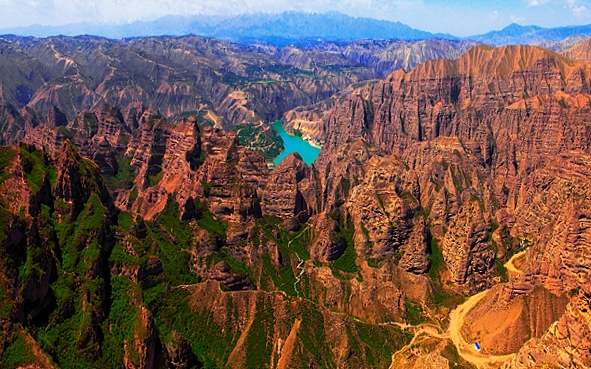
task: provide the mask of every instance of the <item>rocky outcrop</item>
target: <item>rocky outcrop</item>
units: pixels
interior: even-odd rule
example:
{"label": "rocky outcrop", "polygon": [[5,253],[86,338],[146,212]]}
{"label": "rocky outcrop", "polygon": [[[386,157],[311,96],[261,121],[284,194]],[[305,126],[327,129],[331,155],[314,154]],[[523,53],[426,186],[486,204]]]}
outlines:
{"label": "rocky outcrop", "polygon": [[264,192],[261,194],[263,211],[267,214],[284,218],[294,216],[302,212],[312,215],[319,211],[319,185],[314,167],[308,167],[296,152],[287,156],[271,173],[266,183]]}
{"label": "rocky outcrop", "polygon": [[[455,283],[465,283],[473,273],[487,275],[494,265],[495,251],[486,234],[492,231],[496,208],[507,206],[514,210],[516,192],[531,173],[548,164],[546,158],[569,154],[570,150],[589,152],[591,147],[585,133],[585,118],[590,111],[585,104],[587,65],[570,61],[537,47],[519,46],[494,49],[479,45],[456,60],[430,61],[408,72],[394,72],[388,79],[373,86],[366,86],[343,98],[322,118],[326,133],[326,142],[317,164],[323,178],[327,204],[338,204],[339,191],[334,191],[334,179],[348,177],[353,188],[359,181],[360,175],[355,179],[350,175],[357,170],[341,164],[338,175],[334,157],[344,157],[341,150],[357,140],[363,140],[377,152],[396,155],[408,166],[416,171],[418,179],[416,197],[427,218],[431,233],[443,240],[442,250],[448,266],[455,264]],[[500,257],[505,252],[503,248],[513,244],[508,240],[497,245]],[[463,249],[466,255],[482,255],[471,261],[462,258],[458,252]],[[466,237],[470,246],[461,246],[457,242]],[[510,232],[514,238],[525,230],[516,229]],[[564,121],[569,121],[569,130],[562,129]],[[451,229],[454,224],[462,226]]]}
{"label": "rocky outcrop", "polygon": [[570,59],[582,61],[587,62],[591,61],[591,39],[586,39],[575,44],[571,47],[561,52],[563,56]]}
{"label": "rocky outcrop", "polygon": [[[5,220],[0,232],[4,250],[0,267],[3,313],[0,319],[4,329],[1,338],[3,347],[9,347],[15,339],[23,339],[19,327],[60,324],[76,315],[84,318],[73,326],[67,343],[72,350],[84,350],[88,358],[97,358],[100,354],[99,346],[103,333],[101,324],[107,318],[110,301],[109,291],[108,258],[114,244],[114,235],[109,229],[116,221],[116,215],[110,195],[100,176],[98,167],[89,160],[81,157],[70,142],[66,141],[54,159],[47,153],[24,144],[16,148],[3,148],[3,172],[7,167],[11,169],[4,174],[2,187],[11,183],[18,184],[12,191],[3,191],[0,212]],[[42,363],[48,362],[36,343],[27,343],[23,349]],[[19,209],[4,207],[6,194],[17,195],[13,199],[19,202],[26,200],[28,205],[13,204]],[[46,350],[54,363],[60,364],[54,350]],[[0,354],[5,354],[4,348]]]}
{"label": "rocky outcrop", "polygon": [[202,366],[193,352],[190,343],[176,332],[173,332],[172,342],[167,346],[168,355],[170,358],[170,364],[175,368],[189,368],[198,367]]}
{"label": "rocky outcrop", "polygon": [[565,367],[587,367],[591,365],[591,344],[589,340],[591,329],[589,315],[590,303],[588,293],[582,292],[571,299],[564,314],[558,321],[551,325],[547,332],[540,338],[534,339],[526,343],[512,360],[504,364],[503,368],[529,368],[544,365],[559,365]]}
{"label": "rocky outcrop", "polygon": [[418,273],[424,273],[428,270],[429,262],[427,258],[427,237],[425,224],[419,210],[418,189],[414,173],[407,171],[405,165],[394,158],[388,158],[377,156],[373,156],[364,168],[365,178],[356,186],[352,188],[347,205],[356,229],[355,238],[358,252],[366,257],[376,259],[388,259],[398,263],[406,271]]}
{"label": "rocky outcrop", "polygon": [[199,111],[207,107],[226,119],[215,124],[229,128],[245,123],[278,120],[284,112],[299,106],[316,103],[344,89],[351,84],[377,77],[374,69],[347,62],[344,69],[335,68],[330,62],[317,64],[315,68],[298,69],[264,49],[194,36],[110,40],[89,36],[73,38],[69,37],[56,37],[45,39],[23,38],[13,36],[1,41],[2,58],[16,79],[1,78],[3,100],[18,109],[26,106],[48,118],[47,123],[56,126],[64,126],[82,111],[99,109],[105,103],[128,111],[139,104],[145,108],[160,112],[167,117],[190,111]]}
{"label": "rocky outcrop", "polygon": [[71,204],[71,209],[69,216],[75,219],[82,210],[92,193],[97,193],[100,199],[103,203],[108,205],[112,201],[108,191],[101,178],[98,174],[99,172],[98,167],[91,161],[80,156],[76,149],[70,141],[65,141],[61,150],[58,154],[56,161],[56,165],[59,169],[54,187],[54,192],[55,196],[66,204]]}
{"label": "rocky outcrop", "polygon": [[554,323],[561,318],[570,299],[564,295],[555,295],[542,287],[537,287],[527,294],[512,297],[508,297],[503,290],[505,286],[497,284],[487,295],[484,300],[471,310],[465,321],[462,332],[468,341],[476,341],[486,348],[487,353],[499,355],[517,352],[529,340],[535,340],[541,338]]}
{"label": "rocky outcrop", "polygon": [[383,78],[394,71],[401,69],[408,70],[428,60],[445,59],[455,59],[475,44],[469,41],[453,41],[441,39],[430,39],[428,40],[407,41],[399,40],[364,40],[345,42],[337,42],[321,41],[304,48],[299,48],[291,46],[282,49],[277,52],[277,57],[284,62],[299,68],[313,70],[326,64],[334,69],[350,69],[361,66],[375,70],[376,78]]}
{"label": "rocky outcrop", "polygon": [[285,113],[282,119],[282,124],[287,133],[294,135],[299,134],[303,139],[317,143],[323,143],[326,132],[323,125],[323,119],[325,112],[329,110],[336,102],[336,98],[330,98],[322,101],[316,104],[308,106],[296,108]]}
{"label": "rocky outcrop", "polygon": [[495,252],[489,239],[490,229],[489,222],[484,217],[482,210],[478,201],[472,201],[464,204],[450,226],[442,241],[441,245],[443,257],[450,272],[452,281],[458,284],[463,284],[467,282],[469,278],[480,279],[480,280],[488,278],[487,272],[491,270],[494,265],[495,259]]}
{"label": "rocky outcrop", "polygon": [[325,213],[321,213],[316,217],[311,220],[314,225],[313,236],[310,247],[311,252],[311,257],[315,260],[323,262],[330,262],[339,258],[343,253],[347,245],[346,240],[340,235],[341,230],[337,221]]}
{"label": "rocky outcrop", "polygon": [[206,279],[213,280],[221,282],[227,288],[233,291],[246,290],[253,289],[252,283],[246,274],[241,274],[233,273],[230,266],[227,262],[221,261],[213,267],[207,271]]}
{"label": "rocky outcrop", "polygon": [[[215,322],[231,332],[236,332],[238,339],[230,350],[227,365],[237,367],[254,365],[259,366],[269,365],[276,358],[281,367],[315,366],[330,359],[338,367],[353,365],[361,368],[372,367],[368,364],[369,348],[359,337],[357,331],[366,328],[363,324],[359,329],[352,319],[342,314],[337,314],[301,299],[290,301],[280,294],[267,294],[258,292],[222,293],[213,282],[208,282],[200,285],[191,290],[190,300],[196,306],[201,307],[195,312],[201,314],[206,313],[205,324]],[[400,339],[400,329],[389,326],[376,326],[377,330],[386,337],[390,337],[387,344],[393,343],[397,345],[407,341]],[[391,356],[382,350],[374,350],[372,362],[376,365],[388,365]],[[269,351],[269,356],[252,356],[252,349],[261,342],[254,339],[261,339]],[[269,326],[273,327],[271,334],[260,336],[259,332]],[[319,349],[321,356],[310,354],[314,346]],[[307,325],[302,314],[306,314]],[[325,343],[321,344],[318,339],[322,339]],[[303,351],[297,351],[300,346]],[[268,312],[261,315],[261,311]]]}
{"label": "rocky outcrop", "polygon": [[[584,365],[582,350],[567,360],[564,353],[578,350],[571,342],[564,342],[566,349],[540,352],[542,336],[554,334],[565,303],[564,293],[573,293],[588,280],[586,251],[588,247],[588,192],[586,188],[591,147],[588,138],[588,64],[567,59],[539,48],[523,46],[496,48],[478,46],[456,60],[426,62],[408,73],[400,71],[391,74],[386,81],[360,88],[340,100],[323,118],[327,138],[317,164],[322,179],[325,209],[339,207],[344,198],[356,225],[365,227],[355,234],[357,250],[361,256],[372,240],[384,245],[391,228],[402,229],[404,217],[391,220],[396,208],[386,209],[404,188],[416,202],[416,208],[409,207],[409,219],[420,213],[425,221],[423,234],[432,237],[431,257],[435,260],[439,251],[445,268],[438,275],[446,288],[470,294],[506,279],[502,263],[510,253],[530,245],[524,261],[502,294],[511,319],[521,316],[517,309],[534,304],[536,308],[524,314],[532,325],[528,328],[516,323],[515,331],[493,330],[509,339],[491,338],[492,342],[504,345],[507,352],[518,350],[531,336],[538,337],[525,346],[512,364],[530,366],[554,361],[570,365]],[[392,186],[390,199],[381,206],[373,197],[380,192],[380,182],[367,182],[368,174],[372,172],[395,183],[411,183],[415,186]],[[351,182],[346,192],[341,184],[345,178]],[[412,251],[414,255],[426,254],[422,247]],[[578,324],[585,325],[586,319],[577,314]],[[400,170],[393,165],[400,160]],[[370,219],[368,227],[362,219]]]}

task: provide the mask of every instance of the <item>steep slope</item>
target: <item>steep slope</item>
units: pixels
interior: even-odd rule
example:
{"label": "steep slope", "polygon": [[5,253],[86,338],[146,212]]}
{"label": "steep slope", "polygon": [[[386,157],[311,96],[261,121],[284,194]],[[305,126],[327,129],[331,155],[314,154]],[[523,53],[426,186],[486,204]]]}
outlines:
{"label": "steep slope", "polygon": [[[170,196],[163,209],[148,220],[117,210],[96,165],[79,155],[71,142],[66,140],[53,158],[29,145],[0,148],[2,236],[2,256],[0,263],[1,308],[0,359],[3,367],[24,366],[69,368],[84,365],[107,367],[185,367],[198,366],[283,367],[324,365],[331,367],[371,367],[388,365],[390,353],[407,343],[407,338],[398,327],[364,323],[318,304],[315,298],[296,298],[293,270],[300,254],[304,257],[305,244],[294,244],[298,237],[278,227],[274,219],[262,219],[260,213],[249,214],[237,209],[250,228],[246,239],[234,240],[232,216],[226,213],[228,196],[243,200],[246,182],[227,192],[221,182],[233,178],[229,164],[243,169],[253,157],[240,158],[234,163],[235,136],[226,137],[217,132],[205,132],[204,146],[209,153],[200,167],[213,186],[206,186],[208,193],[192,201],[194,207],[178,205],[183,195]],[[261,171],[242,172],[247,181],[265,176],[263,164]],[[315,283],[307,279],[300,288],[308,297]]]}
{"label": "steep slope", "polygon": [[[318,75],[287,66],[255,48],[192,36],[180,38],[165,37],[123,40],[111,40],[88,36],[41,39],[5,36],[4,47],[15,51],[4,55],[6,65],[19,63],[18,58],[23,59],[35,73],[20,79],[33,79],[26,85],[3,83],[4,99],[17,108],[27,105],[44,116],[54,105],[70,119],[84,109],[94,109],[105,103],[121,107],[138,103],[168,116],[188,111],[198,111],[204,104],[216,109],[228,120],[229,126],[251,121],[277,119],[284,111],[299,105],[309,104],[328,97],[350,84],[374,76],[372,71],[362,67],[348,73],[326,69]],[[18,80],[19,72],[10,71],[10,75]],[[244,102],[234,96],[245,95]]]}
{"label": "steep slope", "polygon": [[[31,252],[14,251],[1,268],[4,300],[18,302],[2,322],[8,328],[1,355],[10,359],[24,345],[41,354],[27,360],[75,366],[84,360],[98,366],[111,362],[133,367],[162,363],[175,366],[285,366],[369,367],[395,365],[498,365],[533,366],[539,364],[590,365],[586,338],[589,273],[589,185],[591,163],[589,65],[537,47],[519,46],[496,48],[476,46],[455,60],[429,61],[408,72],[396,71],[385,80],[356,86],[353,91],[316,108],[329,110],[316,116],[301,109],[292,116],[318,121],[325,144],[315,165],[308,166],[294,153],[270,172],[262,155],[241,145],[240,134],[214,127],[217,117],[208,107],[169,120],[139,104],[120,107],[104,105],[68,119],[55,107],[40,118],[7,119],[11,126],[29,125],[27,139],[47,152],[25,145],[3,149],[2,192],[8,250],[22,250],[21,243],[33,244]],[[484,344],[482,353],[468,352],[467,340],[478,340]],[[522,250],[520,261],[507,271],[505,261]],[[26,226],[47,223],[47,233]],[[38,237],[51,237],[52,242],[21,241]],[[73,145],[96,162],[80,157]]]}
{"label": "steep slope", "polygon": [[[589,65],[537,47],[515,46],[496,48],[477,46],[455,60],[428,61],[409,72],[397,71],[382,82],[360,88],[339,100],[324,117],[325,144],[317,163],[323,183],[325,209],[330,209],[348,197],[346,193],[379,192],[377,185],[364,185],[359,176],[363,146],[376,150],[368,156],[376,160],[377,155],[394,155],[415,177],[408,178],[390,167],[391,161],[379,165],[377,178],[412,184],[405,196],[416,201],[414,213],[424,215],[427,238],[431,238],[429,273],[443,284],[433,284],[435,295],[442,290],[470,294],[511,278],[501,294],[488,292],[467,320],[484,329],[467,334],[489,346],[487,353],[517,352],[528,338],[536,338],[517,357],[525,367],[539,363],[537,359],[525,359],[528,352],[538,356],[542,340],[557,342],[554,321],[560,320],[567,302],[578,304],[585,294],[579,291],[589,278],[585,268],[587,261],[583,250],[587,250],[588,166],[591,149],[589,138]],[[564,351],[558,350],[543,357],[544,362],[565,362],[569,365],[590,365],[584,349],[579,350],[577,341],[563,341],[576,355],[565,361]],[[532,243],[517,275],[508,275],[502,264],[513,253]],[[489,309],[518,322],[510,333],[490,322],[482,326]],[[382,224],[373,217],[354,236],[373,241],[376,250],[375,225]],[[573,312],[577,332],[583,332],[589,318]],[[341,155],[343,148],[357,141],[365,142],[353,154]],[[394,212],[382,197],[382,213],[391,219]],[[526,312],[522,307],[529,298],[535,300],[536,309]],[[422,247],[412,251],[414,265],[419,265]],[[364,198],[351,212],[371,206],[369,199]],[[399,229],[403,222],[390,220],[390,226]],[[379,241],[377,245],[390,245],[388,239]],[[527,319],[517,318],[518,309]],[[539,293],[541,287],[550,292]],[[403,261],[407,251],[400,253]]]}
{"label": "steep slope", "polygon": [[575,60],[581,60],[579,61],[589,62],[591,59],[591,40],[587,39],[579,42],[566,50],[564,50],[561,54],[567,58]]}
{"label": "steep slope", "polygon": [[319,66],[328,65],[346,67],[348,61],[374,68],[382,79],[392,72],[399,69],[409,70],[428,60],[445,59],[455,59],[476,44],[469,41],[457,41],[441,39],[413,40],[405,41],[397,39],[395,40],[368,40],[331,42],[327,41],[311,42],[298,47],[292,46],[280,49],[278,59],[295,66],[304,69],[312,63]]}

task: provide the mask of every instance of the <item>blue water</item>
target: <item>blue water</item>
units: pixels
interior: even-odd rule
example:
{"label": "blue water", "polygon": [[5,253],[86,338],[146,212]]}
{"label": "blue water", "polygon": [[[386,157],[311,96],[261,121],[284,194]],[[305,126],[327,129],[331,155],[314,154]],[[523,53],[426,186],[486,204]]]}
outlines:
{"label": "blue water", "polygon": [[287,134],[287,133],[282,126],[281,120],[270,125],[278,132],[284,143],[284,151],[277,157],[273,160],[276,166],[288,155],[294,152],[299,153],[305,163],[309,165],[313,163],[320,153],[321,149],[313,146],[300,137]]}

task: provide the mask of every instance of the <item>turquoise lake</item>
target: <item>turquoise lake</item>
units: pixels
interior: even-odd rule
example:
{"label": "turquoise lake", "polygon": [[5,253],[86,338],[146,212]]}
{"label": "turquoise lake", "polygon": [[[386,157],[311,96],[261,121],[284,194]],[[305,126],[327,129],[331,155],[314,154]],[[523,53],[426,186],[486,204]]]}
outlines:
{"label": "turquoise lake", "polygon": [[313,163],[320,153],[321,149],[312,145],[300,137],[293,135],[289,135],[282,126],[281,120],[271,124],[271,126],[278,132],[284,143],[284,151],[279,156],[274,159],[274,164],[277,165],[288,155],[294,152],[299,153],[305,163],[309,165]]}

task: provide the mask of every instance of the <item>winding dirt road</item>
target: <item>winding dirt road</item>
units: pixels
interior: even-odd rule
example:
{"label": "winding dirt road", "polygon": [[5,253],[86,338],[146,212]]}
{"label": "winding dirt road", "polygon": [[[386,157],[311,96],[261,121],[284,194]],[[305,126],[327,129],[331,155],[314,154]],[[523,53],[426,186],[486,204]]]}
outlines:
{"label": "winding dirt road", "polygon": [[522,271],[516,268],[514,264],[515,261],[519,258],[523,256],[527,251],[527,249],[526,249],[512,256],[509,260],[505,265],[506,270],[515,274],[520,274],[523,272]]}
{"label": "winding dirt road", "polygon": [[[462,335],[461,330],[464,325],[466,316],[487,294],[490,290],[485,290],[468,298],[465,302],[454,309],[450,314],[450,321],[449,326],[446,332],[442,333],[435,326],[426,324],[415,326],[398,323],[392,323],[404,329],[415,329],[415,335],[409,344],[404,347],[393,355],[393,362],[390,368],[394,369],[394,361],[395,355],[411,348],[420,334],[426,334],[433,337],[443,339],[450,339],[455,346],[459,354],[463,359],[479,368],[494,368],[498,367],[504,362],[512,358],[516,354],[496,355],[491,355],[476,351],[473,342],[467,342]],[[505,264],[505,268],[509,271],[518,274],[522,272],[514,266],[514,261],[525,254],[526,250],[516,254]]]}
{"label": "winding dirt road", "polygon": [[490,355],[475,351],[473,342],[467,343],[461,333],[461,329],[464,324],[465,318],[470,311],[485,297],[489,290],[486,290],[472,296],[465,302],[450,313],[450,322],[447,334],[456,347],[460,356],[467,361],[479,368],[487,368],[491,366],[498,367],[498,365],[512,358],[515,354],[499,355]]}
{"label": "winding dirt road", "polygon": [[[294,283],[294,289],[296,293],[297,297],[300,297],[300,292],[297,285],[301,281],[301,277],[305,271],[305,268],[303,267],[304,261],[295,250],[293,250],[299,262],[296,268],[300,270],[300,273],[297,275],[296,280]],[[300,234],[291,240],[290,240],[288,244],[288,248],[291,248],[291,243],[303,235],[307,227],[305,227],[300,233]]]}

